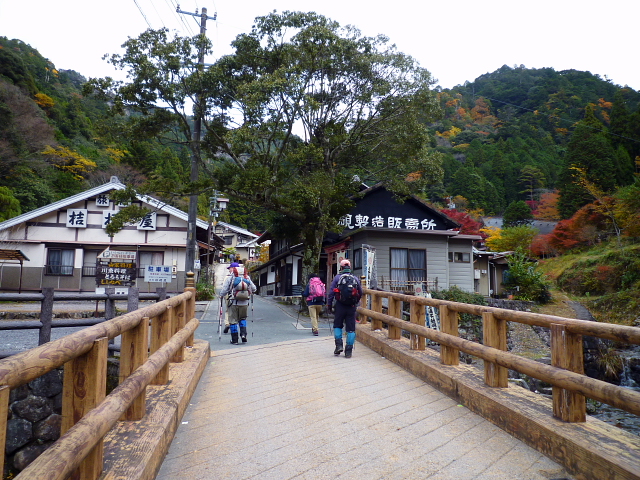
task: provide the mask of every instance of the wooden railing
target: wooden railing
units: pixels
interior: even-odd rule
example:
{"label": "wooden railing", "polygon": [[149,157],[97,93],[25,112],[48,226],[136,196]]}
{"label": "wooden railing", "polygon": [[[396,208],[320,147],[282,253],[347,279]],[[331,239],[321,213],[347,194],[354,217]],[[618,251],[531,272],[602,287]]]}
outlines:
{"label": "wooden railing", "polygon": [[[187,286],[182,294],[93,326],[0,361],[0,451],[4,452],[9,391],[63,365],[64,371],[61,437],[17,476],[15,480],[62,480],[68,477],[83,480],[95,480],[101,474],[103,462],[102,445],[104,435],[120,420],[141,420],[145,414],[147,384],[166,385],[169,379],[169,362],[183,362],[184,346],[193,346],[193,335],[199,323],[195,316],[195,288],[193,274],[188,272]],[[120,365],[120,384],[106,397],[107,345],[109,340],[122,334]],[[3,466],[3,456],[0,456],[0,473]]]}
{"label": "wooden railing", "polygon": [[[382,329],[382,323],[388,325],[388,338],[394,340],[400,339],[403,330],[410,333],[410,344],[412,349],[424,351],[426,338],[441,345],[440,360],[443,365],[459,365],[459,351],[484,359],[484,381],[488,386],[501,388],[508,387],[508,369],[514,370],[552,385],[554,416],[568,422],[584,422],[586,418],[586,397],[640,416],[640,392],[613,385],[584,375],[582,335],[586,335],[628,344],[640,344],[640,328],[566,318],[413,296],[383,291],[372,290],[365,287],[358,311],[360,325],[370,323],[372,330]],[[507,352],[507,325],[508,321],[549,328],[551,335],[551,366]],[[483,345],[458,337],[458,316],[461,312],[482,316],[483,332]],[[439,307],[441,332],[425,327],[425,306]],[[403,302],[409,303],[409,321],[402,320]],[[383,298],[388,299],[387,314],[382,314]]]}

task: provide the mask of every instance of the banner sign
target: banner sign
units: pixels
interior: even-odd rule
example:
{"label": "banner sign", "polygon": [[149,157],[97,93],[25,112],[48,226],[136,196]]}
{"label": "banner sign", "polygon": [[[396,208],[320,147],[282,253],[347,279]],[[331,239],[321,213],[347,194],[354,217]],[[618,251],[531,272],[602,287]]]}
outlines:
{"label": "banner sign", "polygon": [[106,250],[97,255],[96,272],[96,283],[98,287],[105,287],[109,286],[118,287],[129,287],[134,285],[137,277],[136,252],[132,251],[118,251]]}
{"label": "banner sign", "polygon": [[149,265],[145,267],[144,282],[165,282],[170,283],[172,279],[172,266],[168,265]]}

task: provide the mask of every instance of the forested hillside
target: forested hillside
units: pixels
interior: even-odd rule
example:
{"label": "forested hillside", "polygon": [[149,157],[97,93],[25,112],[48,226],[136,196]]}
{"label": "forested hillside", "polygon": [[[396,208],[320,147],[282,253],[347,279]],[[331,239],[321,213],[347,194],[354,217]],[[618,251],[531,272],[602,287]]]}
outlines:
{"label": "forested hillside", "polygon": [[[444,118],[433,126],[437,149],[446,154],[444,183],[428,193],[435,202],[446,195],[465,197],[470,209],[482,209],[485,214],[500,214],[510,204],[518,200],[538,201],[542,192],[566,188],[571,181],[568,169],[573,162],[571,141],[578,125],[588,117],[588,132],[602,139],[602,143],[594,147],[599,149],[594,164],[584,165],[589,171],[587,176],[608,192],[633,182],[634,161],[640,154],[640,94],[632,89],[620,87],[589,73],[572,70],[557,72],[550,68],[536,69],[504,66],[498,70],[452,89],[438,92]],[[570,217],[581,205],[570,205],[562,213],[564,218]]]}
{"label": "forested hillside", "polygon": [[[636,169],[634,162],[640,155],[640,93],[617,85],[587,72],[504,67],[464,85],[437,92],[442,112],[441,120],[428,126],[433,135],[431,148],[444,154],[444,179],[424,194],[433,202],[446,206],[446,199],[455,197],[458,208],[489,214],[502,214],[507,206],[518,200],[526,200],[536,209],[542,193],[559,189],[570,193],[573,203],[557,205],[561,216],[568,218],[590,199],[581,192],[572,191],[576,176],[569,168],[568,160],[585,157],[584,142],[591,142],[597,159],[585,166],[586,178],[607,193],[632,183]],[[0,221],[107,181],[112,174],[129,183],[140,185],[149,179],[171,178],[179,181],[188,177],[189,154],[178,138],[172,143],[139,139],[123,120],[104,116],[110,105],[82,95],[83,75],[74,71],[59,71],[35,49],[19,41],[0,37]],[[235,203],[228,212],[234,222],[257,231],[267,226],[263,214],[257,222],[246,205]],[[184,208],[184,197],[165,194],[166,200]],[[583,136],[580,145],[571,145],[575,132]],[[202,197],[201,214],[207,212],[207,197]],[[554,209],[549,219],[558,215]]]}

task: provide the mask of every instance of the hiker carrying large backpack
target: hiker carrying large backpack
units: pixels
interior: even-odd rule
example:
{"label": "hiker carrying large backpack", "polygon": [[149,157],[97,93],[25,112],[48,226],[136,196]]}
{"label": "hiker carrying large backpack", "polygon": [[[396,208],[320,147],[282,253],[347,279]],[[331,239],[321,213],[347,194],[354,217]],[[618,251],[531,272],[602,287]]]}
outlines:
{"label": "hiker carrying large backpack", "polygon": [[328,292],[327,305],[328,312],[332,313],[335,298],[334,334],[335,344],[334,354],[339,355],[343,350],[343,328],[346,329],[347,337],[346,346],[344,349],[346,359],[351,357],[356,338],[355,327],[355,321],[357,305],[362,295],[362,288],[359,279],[351,273],[351,265],[349,260],[343,259],[340,263],[340,272],[333,280]]}
{"label": "hiker carrying large backpack", "polygon": [[246,321],[250,299],[250,295],[256,291],[256,286],[251,280],[246,270],[239,266],[230,269],[232,273],[225,280],[224,284],[220,293],[221,297],[228,296],[227,301],[227,306],[229,313],[229,320],[232,344],[238,344],[239,333],[243,343],[247,341],[247,323]]}
{"label": "hiker carrying large backpack", "polygon": [[314,273],[309,276],[309,281],[302,295],[306,299],[312,326],[312,334],[316,336],[319,334],[318,327],[318,318],[321,314],[322,308],[325,303],[326,292],[325,285],[317,274]]}

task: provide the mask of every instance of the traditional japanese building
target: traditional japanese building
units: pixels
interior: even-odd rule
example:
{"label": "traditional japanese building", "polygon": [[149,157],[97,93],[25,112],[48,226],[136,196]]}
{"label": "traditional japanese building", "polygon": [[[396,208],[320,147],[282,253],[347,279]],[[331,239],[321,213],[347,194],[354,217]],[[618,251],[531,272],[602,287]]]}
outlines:
{"label": "traditional japanese building", "polygon": [[[368,283],[371,287],[386,290],[413,292],[419,285],[425,290],[447,289],[454,285],[466,291],[474,291],[474,268],[473,243],[482,239],[478,236],[461,234],[456,230],[460,226],[448,217],[414,195],[401,202],[382,186],[377,185],[366,189],[349,214],[343,217],[339,223],[345,228],[340,234],[330,235],[325,238],[320,275],[328,283],[337,272],[337,266],[342,258],[351,259],[353,274],[366,276]],[[270,261],[257,268],[261,293],[277,295],[297,295],[304,287],[306,279],[302,279],[302,256],[304,245],[291,246],[274,238],[267,232],[258,241],[271,239]]]}
{"label": "traditional japanese building", "polygon": [[[73,292],[94,291],[98,288],[109,287],[123,289],[133,285],[139,287],[141,291],[154,291],[157,286],[166,286],[168,292],[180,292],[184,289],[186,245],[188,214],[149,196],[137,196],[137,202],[151,211],[139,223],[127,226],[111,238],[104,230],[121,206],[109,198],[109,192],[126,188],[115,176],[110,182],[0,223],[0,249],[7,251],[19,251],[22,255],[19,265],[15,260],[6,262],[0,254],[0,291],[38,291],[47,286],[57,290]],[[208,258],[217,258],[206,253],[222,248],[222,239],[214,234],[209,237],[210,228],[207,222],[198,219],[196,227],[197,244],[199,251],[197,263],[205,265]]]}

